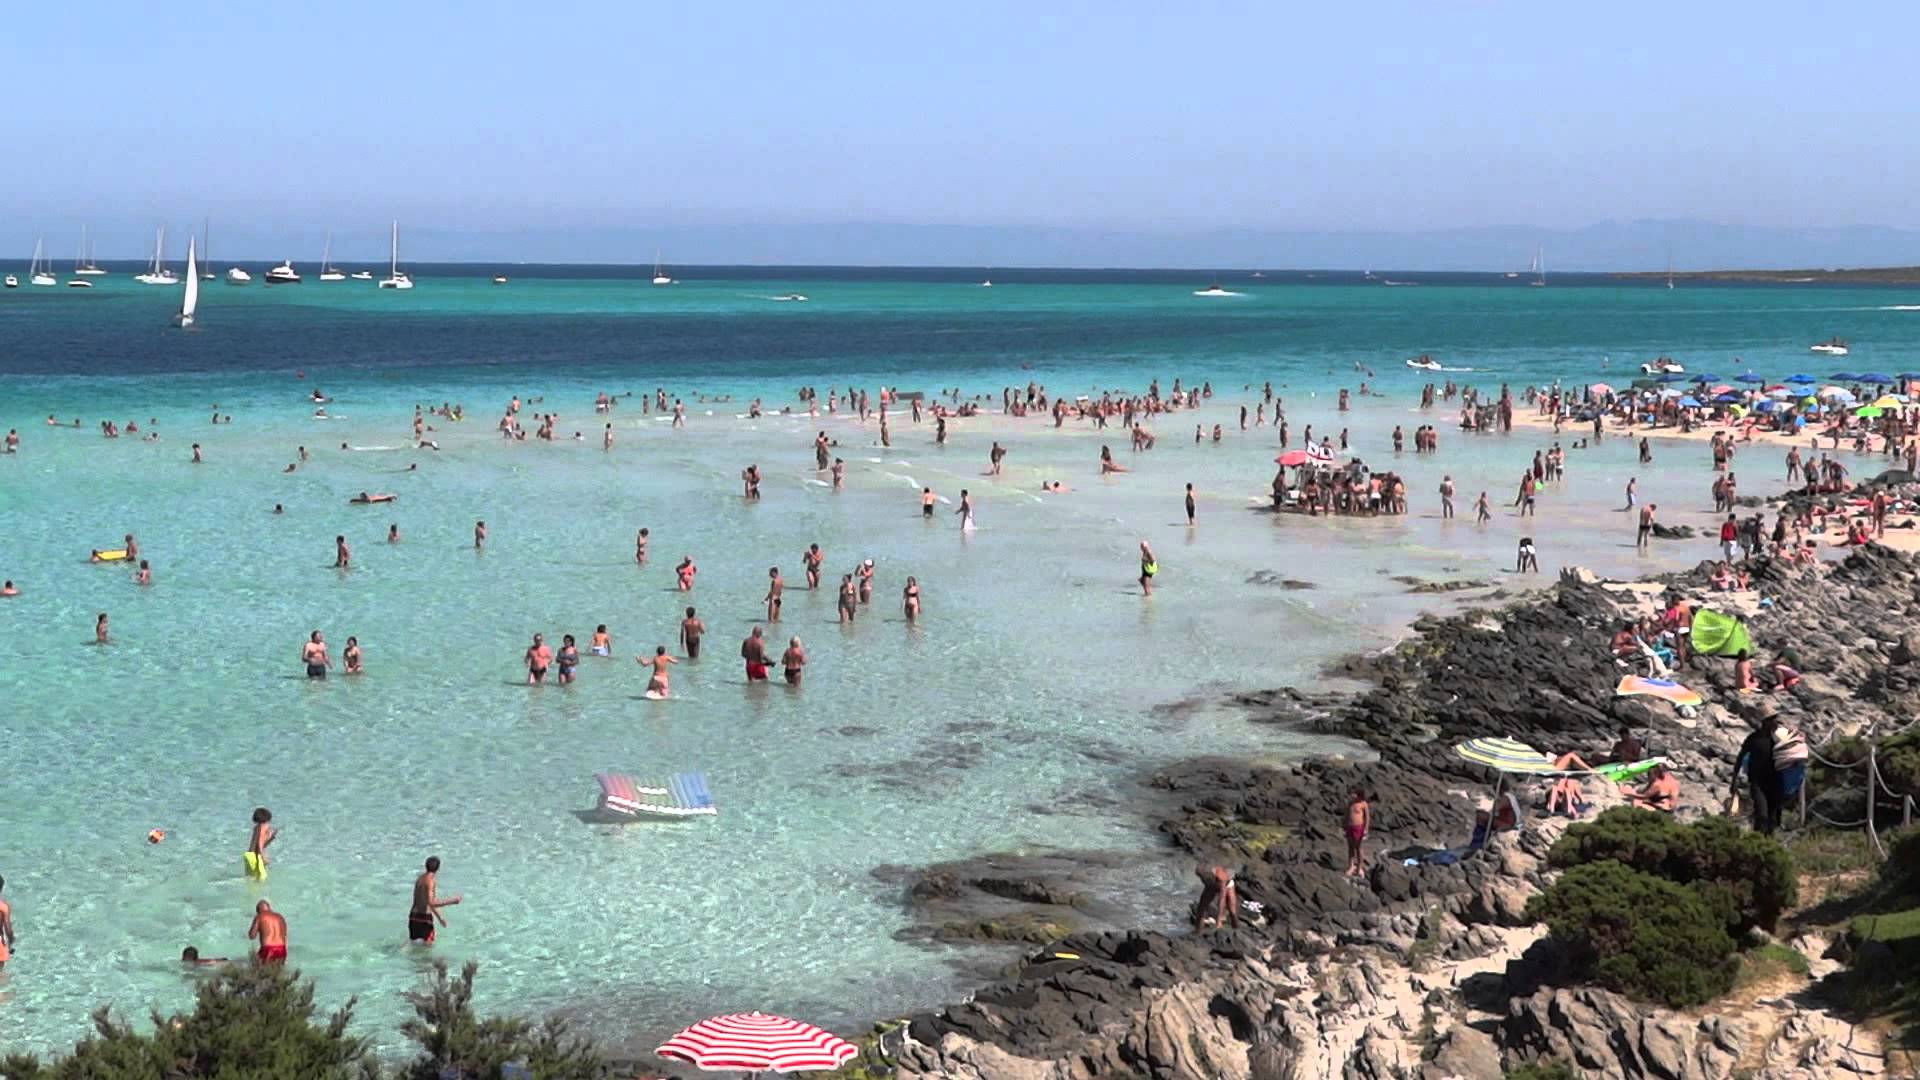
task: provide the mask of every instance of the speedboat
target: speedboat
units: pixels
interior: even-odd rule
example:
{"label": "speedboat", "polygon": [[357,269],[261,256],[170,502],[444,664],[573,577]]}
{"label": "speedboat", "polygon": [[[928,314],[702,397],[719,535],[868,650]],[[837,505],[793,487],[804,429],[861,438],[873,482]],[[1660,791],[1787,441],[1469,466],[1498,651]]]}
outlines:
{"label": "speedboat", "polygon": [[503,275],[497,275],[493,277],[492,282],[497,285],[503,285],[508,284],[509,280],[507,276]]}
{"label": "speedboat", "polygon": [[986,279],[980,282],[980,287],[992,287],[993,283],[990,279]]}
{"label": "speedboat", "polygon": [[1843,339],[1836,337],[1827,341],[1810,346],[1810,352],[1835,356],[1845,356],[1849,353],[1848,343]]}
{"label": "speedboat", "polygon": [[19,283],[17,277],[13,275],[6,275],[4,279],[4,287],[8,289],[13,289],[18,288]]}
{"label": "speedboat", "polygon": [[292,267],[290,259],[266,272],[265,277],[266,284],[297,284],[301,282],[301,277]]}
{"label": "speedboat", "polygon": [[1683,374],[1685,370],[1684,366],[1678,362],[1666,357],[1660,357],[1655,360],[1641,365],[1641,372],[1648,375],[1671,374]]}
{"label": "speedboat", "polygon": [[1431,371],[1439,371],[1444,370],[1442,365],[1429,355],[1423,354],[1418,357],[1404,361],[1409,368]]}
{"label": "speedboat", "polygon": [[67,288],[93,288],[92,282],[80,277],[70,279],[66,283]]}
{"label": "speedboat", "polygon": [[225,278],[227,284],[235,286],[243,286],[251,283],[253,279],[249,273],[240,267],[234,267],[227,270]]}
{"label": "speedboat", "polygon": [[1193,295],[1201,297],[1231,297],[1240,296],[1240,293],[1224,289],[1218,282],[1209,285],[1206,289],[1193,291]]}
{"label": "speedboat", "polygon": [[809,299],[806,295],[797,293],[791,293],[773,297],[773,300],[781,302],[805,302]]}
{"label": "speedboat", "polygon": [[352,280],[373,280],[373,274],[369,271],[362,270],[349,275]]}

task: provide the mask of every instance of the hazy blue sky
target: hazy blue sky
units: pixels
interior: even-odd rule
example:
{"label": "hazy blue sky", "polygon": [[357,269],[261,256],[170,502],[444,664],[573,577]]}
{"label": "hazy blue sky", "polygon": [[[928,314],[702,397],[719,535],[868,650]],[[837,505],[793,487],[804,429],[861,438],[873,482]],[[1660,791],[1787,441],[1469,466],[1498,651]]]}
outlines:
{"label": "hazy blue sky", "polygon": [[1504,224],[1570,228],[1609,218],[1685,218],[1786,227],[1920,223],[1912,191],[1920,170],[1920,97],[1912,89],[1918,10],[1911,4],[1293,4],[441,3],[217,4],[13,4],[0,45],[6,93],[0,244],[93,221],[104,253],[132,253],[154,223],[213,220],[230,235],[303,237],[332,225],[374,237],[387,218],[446,231],[840,222],[1073,226],[1163,232],[1217,229],[1387,230]]}

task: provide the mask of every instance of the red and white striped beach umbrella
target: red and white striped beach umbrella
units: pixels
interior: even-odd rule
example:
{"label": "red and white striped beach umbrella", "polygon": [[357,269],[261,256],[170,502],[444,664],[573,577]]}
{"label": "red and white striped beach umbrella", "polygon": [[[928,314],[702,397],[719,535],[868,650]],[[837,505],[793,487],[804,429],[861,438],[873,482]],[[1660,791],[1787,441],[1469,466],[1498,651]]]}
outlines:
{"label": "red and white striped beach umbrella", "polygon": [[657,1048],[657,1055],[689,1062],[704,1070],[737,1070],[785,1073],[835,1069],[858,1054],[855,1045],[815,1026],[775,1015],[756,1012],[713,1017],[686,1028]]}

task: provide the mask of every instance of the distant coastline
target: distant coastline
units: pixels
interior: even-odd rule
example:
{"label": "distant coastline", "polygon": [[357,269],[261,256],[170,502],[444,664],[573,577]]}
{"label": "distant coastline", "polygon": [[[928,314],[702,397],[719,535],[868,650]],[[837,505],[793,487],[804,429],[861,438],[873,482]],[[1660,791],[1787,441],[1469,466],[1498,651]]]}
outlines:
{"label": "distant coastline", "polygon": [[[1674,281],[1803,284],[1920,284],[1920,266],[1847,269],[1747,270],[1720,270],[1675,272],[1670,275]],[[1664,271],[1614,273],[1608,276],[1619,279],[1636,280],[1666,279],[1670,274]]]}

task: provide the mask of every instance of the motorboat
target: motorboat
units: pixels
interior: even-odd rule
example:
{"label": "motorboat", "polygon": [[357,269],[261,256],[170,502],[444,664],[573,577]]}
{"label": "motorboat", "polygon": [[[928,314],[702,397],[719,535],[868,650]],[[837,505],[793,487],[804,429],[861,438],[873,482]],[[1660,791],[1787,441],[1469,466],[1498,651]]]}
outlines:
{"label": "motorboat", "polygon": [[238,267],[232,267],[226,272],[225,279],[227,284],[233,286],[243,286],[251,283],[253,279],[251,275],[243,269]]}
{"label": "motorboat", "polygon": [[292,266],[290,260],[288,260],[266,272],[265,277],[266,284],[296,284],[301,283],[302,279]]}
{"label": "motorboat", "polygon": [[653,270],[651,283],[656,286],[662,286],[674,284],[674,279],[669,275],[665,273],[659,258],[659,252],[656,250],[656,260]]}
{"label": "motorboat", "polygon": [[46,287],[57,286],[59,283],[43,254],[43,243],[37,239],[29,271],[29,281],[32,286]]}
{"label": "motorboat", "polygon": [[373,274],[369,271],[364,271],[355,272],[349,275],[350,279],[355,280],[364,281],[373,280]]}
{"label": "motorboat", "polygon": [[505,275],[495,275],[492,280],[493,284],[500,285],[504,285],[509,283],[509,278]]}
{"label": "motorboat", "polygon": [[84,278],[76,277],[68,280],[65,285],[69,288],[93,288],[93,283]]}
{"label": "motorboat", "polygon": [[324,283],[342,281],[346,280],[346,275],[331,265],[330,260],[331,232],[329,230],[323,249],[323,257],[318,280]]}
{"label": "motorboat", "polygon": [[1848,355],[1849,351],[1848,343],[1843,339],[1836,337],[1827,341],[1810,346],[1810,351],[1819,354],[1837,356],[1843,356]]}
{"label": "motorboat", "polygon": [[378,283],[378,288],[402,290],[412,289],[414,284],[408,275],[398,270],[397,265],[397,221],[393,223],[390,250],[390,275]]}
{"label": "motorboat", "polygon": [[1200,297],[1237,297],[1243,294],[1223,288],[1218,282],[1214,282],[1205,289],[1193,291],[1193,295]]}
{"label": "motorboat", "polygon": [[1674,374],[1685,374],[1685,367],[1678,362],[1668,357],[1660,357],[1652,361],[1641,364],[1641,371],[1647,375]]}
{"label": "motorboat", "polygon": [[1429,355],[1423,354],[1418,357],[1405,360],[1406,367],[1428,371],[1440,371],[1444,370],[1443,366]]}
{"label": "motorboat", "polygon": [[5,289],[17,289],[19,284],[17,277],[13,275],[6,275],[3,282]]}
{"label": "motorboat", "polygon": [[806,295],[797,293],[790,293],[770,298],[778,302],[805,302],[809,299]]}

